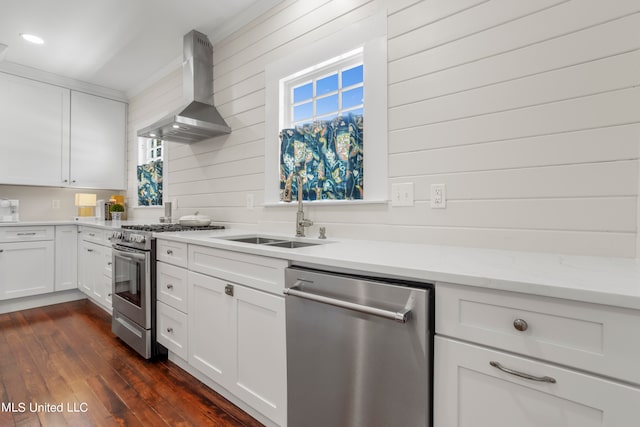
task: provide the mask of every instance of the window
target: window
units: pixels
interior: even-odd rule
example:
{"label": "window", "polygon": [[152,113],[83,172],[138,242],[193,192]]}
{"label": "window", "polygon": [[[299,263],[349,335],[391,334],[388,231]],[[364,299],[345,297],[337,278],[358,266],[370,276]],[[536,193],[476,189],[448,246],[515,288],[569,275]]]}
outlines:
{"label": "window", "polygon": [[[282,80],[285,93],[284,125],[280,137],[280,201],[290,201],[293,195],[302,190],[303,200],[362,200],[364,192],[363,169],[364,152],[363,148],[364,104],[364,67],[362,61],[362,49],[358,49],[297,73]],[[301,177],[299,190],[296,176]]]}
{"label": "window", "polygon": [[286,127],[292,127],[319,120],[330,120],[344,114],[363,114],[364,76],[362,58],[362,49],[349,53],[346,59],[340,57],[332,59],[329,64],[318,70],[313,68],[303,71],[301,76],[295,76],[285,81],[286,102],[288,106],[284,122]]}
{"label": "window", "polygon": [[138,150],[137,182],[138,202],[138,206],[161,206],[163,203],[163,159],[165,148],[162,140],[154,139],[139,138]]}
{"label": "window", "polygon": [[297,197],[297,176],[301,177],[303,200],[319,203],[333,201],[379,202],[387,200],[387,104],[386,15],[382,13],[354,24],[338,33],[325,37],[267,66],[266,73],[265,204],[277,204]]}

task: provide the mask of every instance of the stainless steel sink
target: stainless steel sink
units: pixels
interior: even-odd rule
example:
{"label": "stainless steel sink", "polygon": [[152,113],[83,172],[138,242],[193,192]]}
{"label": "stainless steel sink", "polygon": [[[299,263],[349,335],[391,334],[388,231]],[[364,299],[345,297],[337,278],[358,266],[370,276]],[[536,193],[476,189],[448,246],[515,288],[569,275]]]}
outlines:
{"label": "stainless steel sink", "polygon": [[225,240],[236,242],[253,244],[292,249],[320,245],[330,242],[325,241],[323,242],[314,242],[306,240],[305,241],[288,239],[284,237],[282,238],[270,236],[249,235],[249,236],[226,237]]}
{"label": "stainless steel sink", "polygon": [[298,248],[310,246],[314,246],[322,244],[323,243],[313,243],[309,242],[293,241],[281,241],[283,242],[268,243],[267,246],[281,247],[284,248]]}
{"label": "stainless steel sink", "polygon": [[281,242],[284,240],[280,239],[272,238],[256,236],[247,236],[249,237],[230,238],[225,240],[235,241],[238,242],[256,244],[268,244],[277,242]]}

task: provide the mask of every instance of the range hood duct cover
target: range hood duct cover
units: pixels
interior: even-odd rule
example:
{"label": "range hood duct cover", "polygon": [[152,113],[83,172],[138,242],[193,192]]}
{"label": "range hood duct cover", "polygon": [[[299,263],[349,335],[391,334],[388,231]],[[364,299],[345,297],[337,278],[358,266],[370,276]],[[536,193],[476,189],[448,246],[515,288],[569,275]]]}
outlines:
{"label": "range hood duct cover", "polygon": [[213,47],[207,36],[199,32],[193,30],[184,36],[183,43],[183,95],[186,105],[136,133],[140,137],[151,138],[183,143],[192,143],[230,133],[231,129],[213,105]]}

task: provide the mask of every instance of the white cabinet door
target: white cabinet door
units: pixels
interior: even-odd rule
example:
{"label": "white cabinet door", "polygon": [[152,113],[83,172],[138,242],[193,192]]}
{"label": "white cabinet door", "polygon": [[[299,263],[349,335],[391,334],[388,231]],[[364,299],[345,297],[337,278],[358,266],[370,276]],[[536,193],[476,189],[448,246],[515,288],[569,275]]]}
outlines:
{"label": "white cabinet door", "polygon": [[73,289],[77,287],[77,279],[78,275],[77,264],[78,259],[77,252],[77,238],[78,234],[76,225],[69,226],[56,226],[55,231],[55,291]]}
{"label": "white cabinet door", "polygon": [[189,271],[188,280],[188,344],[189,363],[257,410],[279,424],[283,424],[286,417],[286,355],[284,298],[216,278]]}
{"label": "white cabinet door", "polygon": [[63,169],[69,146],[69,90],[59,87],[3,73],[0,73],[0,150],[0,184],[45,185],[64,186],[68,169]]}
{"label": "white cabinet door", "polygon": [[54,286],[54,241],[36,241],[30,242],[0,243],[0,299],[8,299],[53,292]]}
{"label": "white cabinet door", "polygon": [[233,298],[225,293],[225,287],[227,283],[218,279],[189,271],[188,280],[188,343],[188,360],[190,364],[215,381],[225,387],[229,388],[231,384],[231,375],[230,371],[235,355],[235,350],[232,345],[232,333],[231,329],[233,312]]}
{"label": "white cabinet door", "polygon": [[234,365],[231,371],[234,375],[235,393],[248,404],[279,424],[283,424],[286,417],[286,376],[285,303],[284,298],[242,286],[234,286],[234,311],[232,331],[234,331],[232,348],[236,349]]}
{"label": "white cabinet door", "polygon": [[103,247],[99,245],[81,240],[79,252],[79,289],[89,296],[95,299],[103,297],[103,291],[98,288],[102,288],[103,264]]}
{"label": "white cabinet door", "polygon": [[[503,427],[615,427],[636,425],[640,417],[640,389],[515,355],[441,337],[435,337],[434,400],[434,427],[476,427],[480,426]],[[556,382],[536,381],[505,372],[490,364],[497,362],[504,368],[541,378],[552,377]]]}
{"label": "white cabinet door", "polygon": [[70,178],[72,186],[88,188],[126,189],[126,104],[124,103],[76,91],[71,91],[70,166]]}

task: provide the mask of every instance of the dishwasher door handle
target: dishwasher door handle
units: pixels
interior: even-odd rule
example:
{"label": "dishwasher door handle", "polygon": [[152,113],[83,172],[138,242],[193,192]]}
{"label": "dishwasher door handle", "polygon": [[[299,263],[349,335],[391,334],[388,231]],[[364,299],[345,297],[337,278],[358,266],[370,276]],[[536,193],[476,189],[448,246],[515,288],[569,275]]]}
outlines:
{"label": "dishwasher door handle", "polygon": [[283,291],[284,295],[293,296],[321,303],[327,304],[346,309],[380,317],[396,321],[402,323],[407,323],[411,316],[411,309],[404,309],[400,311],[392,311],[346,301],[306,292],[299,290],[300,281],[290,288],[285,288]]}

